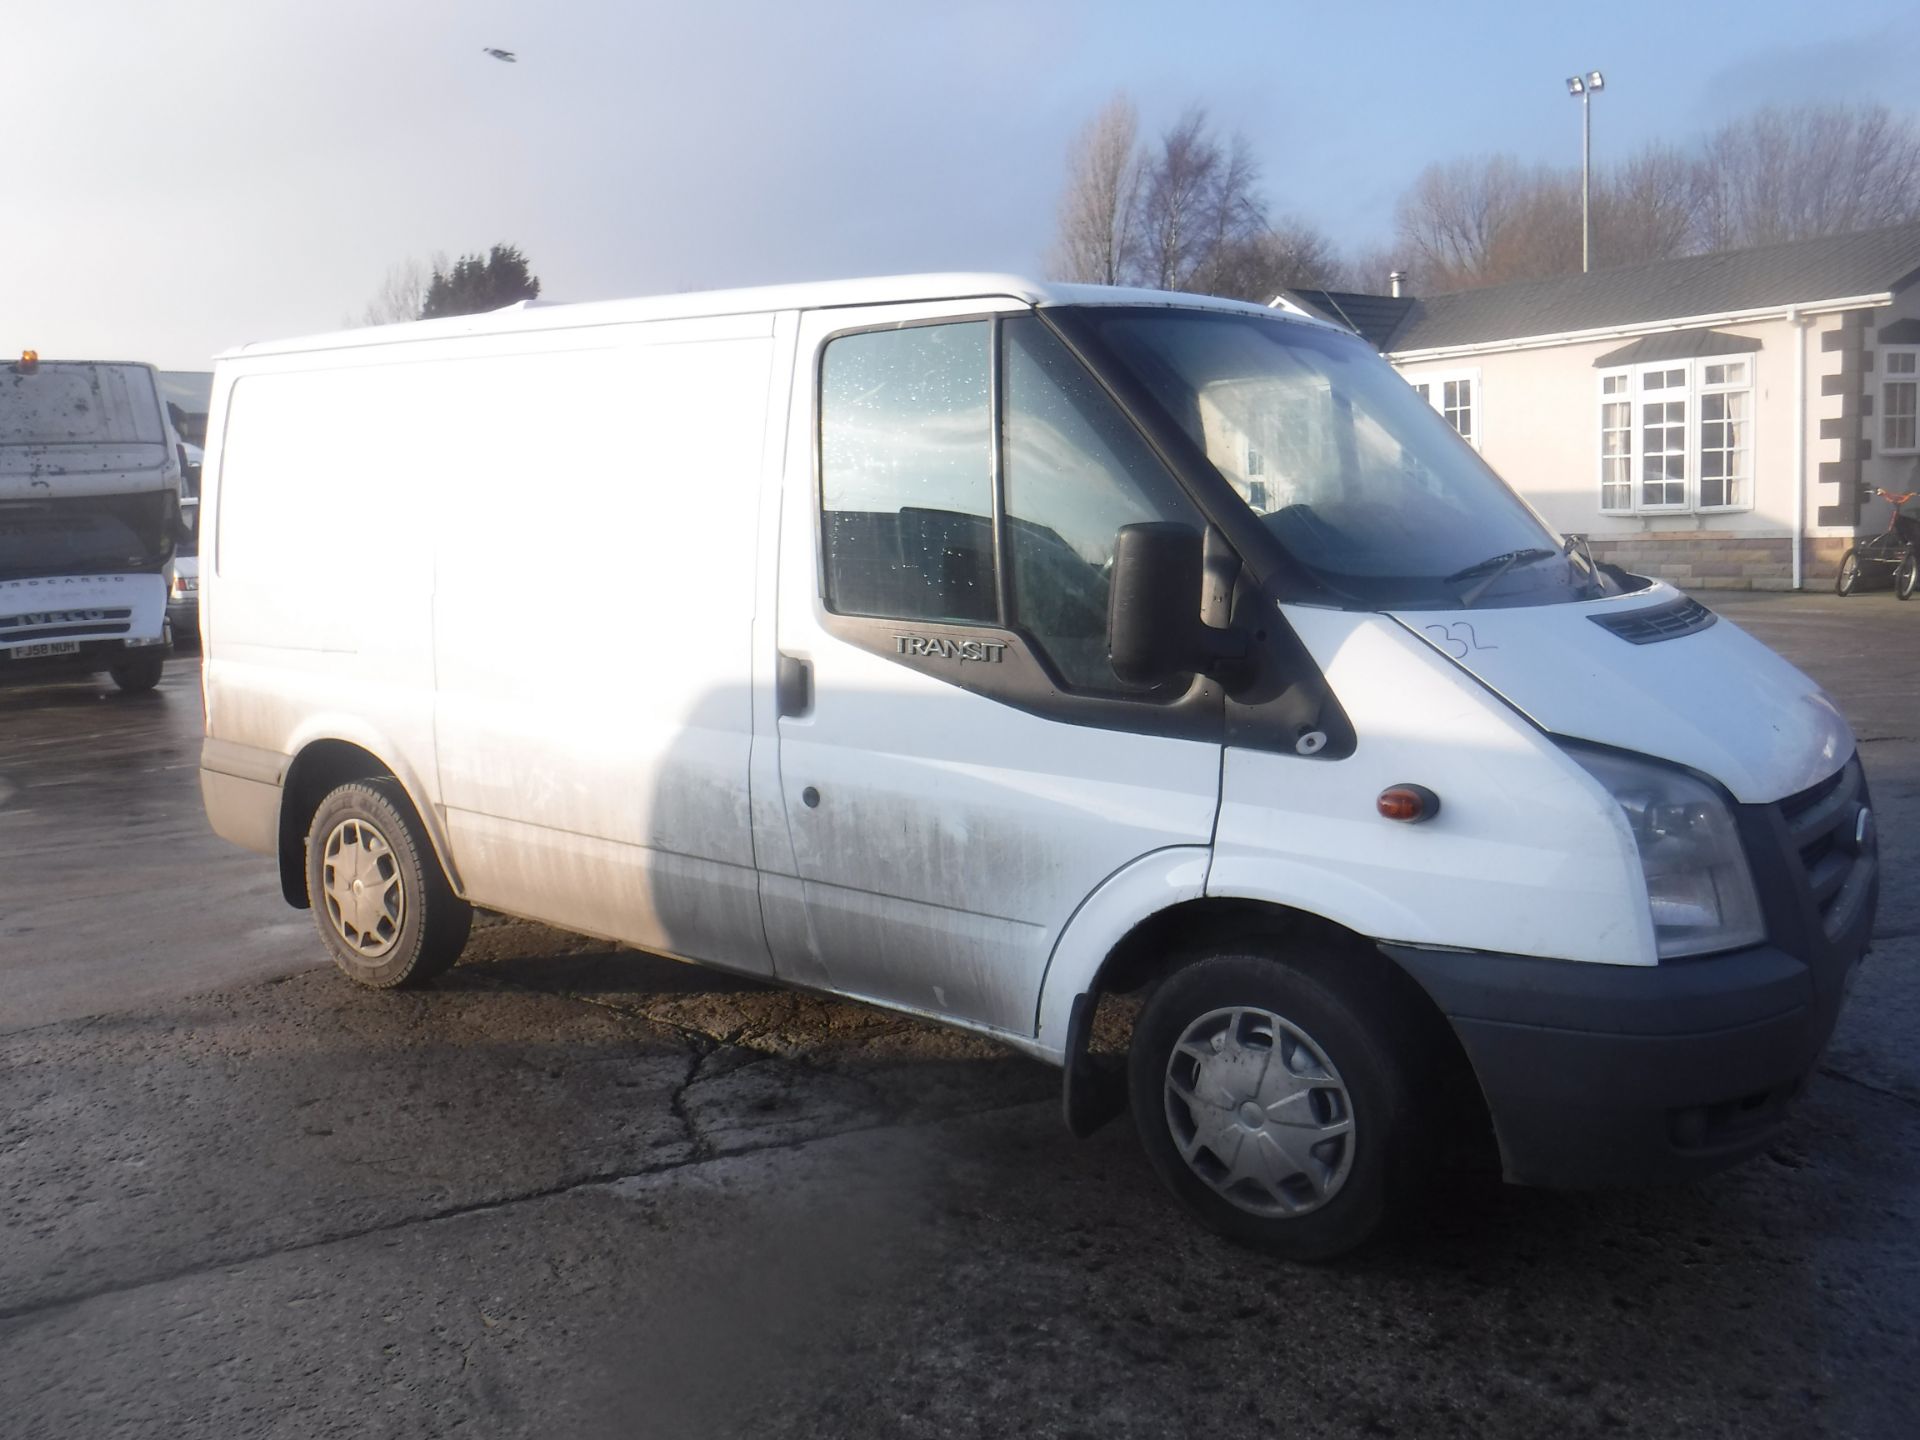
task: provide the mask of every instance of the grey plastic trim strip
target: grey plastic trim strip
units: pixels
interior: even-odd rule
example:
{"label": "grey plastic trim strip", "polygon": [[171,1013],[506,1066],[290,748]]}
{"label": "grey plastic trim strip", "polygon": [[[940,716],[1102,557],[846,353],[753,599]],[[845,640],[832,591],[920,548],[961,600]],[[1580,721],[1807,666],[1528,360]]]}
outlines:
{"label": "grey plastic trim strip", "polygon": [[279,787],[283,786],[286,773],[293,759],[275,751],[208,737],[203,743],[201,768],[206,771]]}

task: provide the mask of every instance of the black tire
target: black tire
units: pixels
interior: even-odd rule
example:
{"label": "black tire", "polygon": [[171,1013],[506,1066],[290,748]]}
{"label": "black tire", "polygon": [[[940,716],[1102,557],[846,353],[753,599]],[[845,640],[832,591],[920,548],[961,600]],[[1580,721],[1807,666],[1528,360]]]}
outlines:
{"label": "black tire", "polygon": [[[1232,1240],[1299,1262],[1330,1260],[1367,1242],[1387,1223],[1418,1173],[1432,1127],[1419,1125],[1415,1081],[1420,1053],[1404,1003],[1368,957],[1329,954],[1308,969],[1265,954],[1237,951],[1208,956],[1177,971],[1160,986],[1136,1022],[1129,1061],[1129,1089],[1136,1126],[1153,1168],[1183,1206],[1204,1224]],[[1235,1085],[1250,1076],[1264,1030],[1268,1055],[1255,1084],[1259,1098],[1234,1101]],[[1256,1169],[1263,1155],[1276,1158],[1265,1179],[1236,1179],[1236,1165]],[[1192,1095],[1218,1097],[1212,1105],[1191,1104],[1177,1093],[1190,1087]],[[1254,1116],[1297,1115],[1306,1124],[1250,1119]],[[1309,1139],[1338,1124],[1345,1118],[1345,1136]],[[1234,1145],[1242,1160],[1220,1154],[1212,1144]],[[1331,1077],[1331,1085],[1315,1084],[1315,1072]],[[1276,1019],[1290,1030],[1278,1033],[1268,1022]],[[1290,1073],[1273,1075],[1276,1061]]]}
{"label": "black tire", "polygon": [[[307,887],[316,925],[336,964],[354,982],[370,988],[384,989],[423,985],[454,965],[471,929],[472,908],[454,893],[403,789],[395,779],[361,780],[335,788],[316,810],[307,838]],[[348,893],[356,871],[360,883]]]}
{"label": "black tire", "polygon": [[1843,597],[1850,596],[1857,590],[1861,576],[1861,570],[1857,548],[1851,548],[1842,556],[1835,578],[1835,589],[1837,594]]}
{"label": "black tire", "polygon": [[1902,601],[1910,600],[1915,592],[1916,581],[1920,579],[1920,551],[1909,545],[1895,570],[1893,584],[1896,597]]}
{"label": "black tire", "polygon": [[131,694],[143,693],[154,689],[162,678],[165,656],[156,654],[125,661],[110,667],[109,674],[115,685],[123,692]]}

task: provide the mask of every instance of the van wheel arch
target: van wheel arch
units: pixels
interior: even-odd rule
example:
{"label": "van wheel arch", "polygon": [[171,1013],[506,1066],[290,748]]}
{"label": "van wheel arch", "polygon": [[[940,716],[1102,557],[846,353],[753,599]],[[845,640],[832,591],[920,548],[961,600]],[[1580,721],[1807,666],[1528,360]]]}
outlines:
{"label": "van wheel arch", "polygon": [[1477,1167],[1498,1168],[1490,1114],[1467,1055],[1450,1023],[1422,986],[1373,942],[1322,916],[1269,902],[1209,897],[1175,904],[1141,921],[1112,948],[1088,990],[1074,1001],[1064,1060],[1063,1110],[1070,1132],[1083,1138],[1126,1109],[1126,1057],[1134,1018],[1163,981],[1181,969],[1222,951],[1241,950],[1270,956],[1331,984],[1367,990],[1394,1009],[1393,1019],[1417,1039],[1444,1105],[1450,1136],[1449,1151]]}
{"label": "van wheel arch", "polygon": [[305,747],[294,759],[283,783],[278,830],[278,858],[283,897],[295,909],[309,909],[306,867],[306,840],[313,818],[328,795],[341,786],[362,780],[398,780],[391,768],[371,752],[343,740],[318,740]]}

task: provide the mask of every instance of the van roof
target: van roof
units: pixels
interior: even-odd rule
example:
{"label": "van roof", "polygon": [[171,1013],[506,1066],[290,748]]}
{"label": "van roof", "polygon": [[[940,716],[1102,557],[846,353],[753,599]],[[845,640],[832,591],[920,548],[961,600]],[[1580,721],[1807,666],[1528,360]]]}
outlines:
{"label": "van roof", "polygon": [[642,298],[572,303],[526,301],[481,314],[395,324],[275,341],[252,342],[223,352],[218,359],[373,345],[415,340],[735,314],[982,298],[1009,298],[1038,307],[1069,305],[1148,305],[1240,311],[1328,328],[1314,317],[1248,302],[1166,291],[1035,281],[1011,275],[987,273],[931,273],[674,294]]}

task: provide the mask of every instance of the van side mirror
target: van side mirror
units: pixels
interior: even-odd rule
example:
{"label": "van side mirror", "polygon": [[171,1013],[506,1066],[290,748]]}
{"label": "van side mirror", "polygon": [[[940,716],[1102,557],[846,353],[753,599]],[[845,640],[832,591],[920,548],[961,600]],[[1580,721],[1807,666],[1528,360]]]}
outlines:
{"label": "van side mirror", "polygon": [[1249,653],[1245,635],[1237,630],[1216,630],[1200,620],[1203,577],[1203,540],[1199,532],[1174,522],[1143,522],[1120,527],[1116,536],[1108,615],[1108,652],[1115,674],[1127,684],[1160,685],[1203,671],[1235,683]]}

